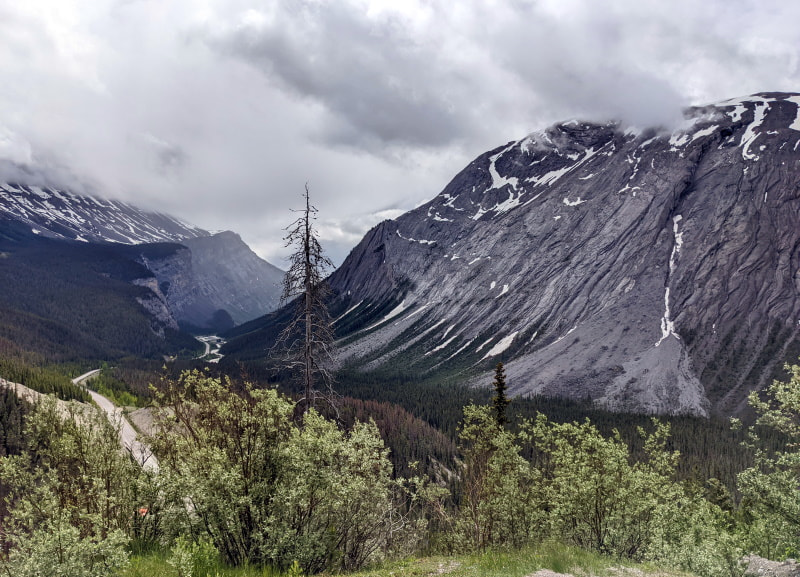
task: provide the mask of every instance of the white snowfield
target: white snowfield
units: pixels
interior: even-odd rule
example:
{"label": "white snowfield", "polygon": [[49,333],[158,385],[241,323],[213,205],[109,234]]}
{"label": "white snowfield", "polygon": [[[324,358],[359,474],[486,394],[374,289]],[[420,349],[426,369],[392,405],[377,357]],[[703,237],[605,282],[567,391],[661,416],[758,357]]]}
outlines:
{"label": "white snowfield", "polygon": [[519,331],[516,331],[505,337],[499,341],[487,352],[481,360],[484,360],[490,357],[499,355],[509,348]]}
{"label": "white snowfield", "polygon": [[14,184],[0,181],[0,210],[12,215],[46,235],[89,242],[100,240],[108,242],[130,244],[158,242],[177,242],[189,238],[208,236],[209,232],[164,214],[146,212],[120,201],[103,200],[90,196],[83,196],[47,187]]}

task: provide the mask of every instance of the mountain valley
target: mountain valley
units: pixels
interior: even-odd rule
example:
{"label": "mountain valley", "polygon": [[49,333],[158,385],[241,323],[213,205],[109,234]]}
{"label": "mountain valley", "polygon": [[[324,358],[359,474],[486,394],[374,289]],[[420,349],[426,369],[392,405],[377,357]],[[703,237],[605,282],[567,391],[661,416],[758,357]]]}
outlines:
{"label": "mountain valley", "polygon": [[[106,491],[120,493],[118,554],[156,563],[146,574],[165,574],[180,553],[190,534],[227,536],[204,545],[217,566],[290,567],[290,575],[303,573],[295,558],[326,542],[326,556],[305,564],[306,575],[339,565],[340,536],[369,539],[404,540],[403,551],[538,547],[564,542],[596,553],[601,561],[647,559],[712,577],[738,564],[745,549],[768,553],[785,543],[783,528],[762,538],[758,510],[767,480],[748,481],[773,463],[797,429],[732,427],[728,416],[741,416],[746,423],[782,408],[780,383],[764,388],[800,350],[800,170],[800,95],[765,93],[687,111],[685,124],[671,132],[578,121],[563,122],[480,155],[433,200],[371,229],[327,280],[332,290],[318,304],[331,315],[337,349],[332,390],[308,413],[301,372],[273,347],[304,297],[279,307],[277,285],[283,273],[257,256],[233,231],[214,233],[132,206],[24,184],[0,184],[0,409],[0,451],[30,475],[43,475],[52,462],[64,470],[57,476],[0,478],[13,496],[9,516],[27,510],[31,485],[77,497],[74,469],[108,475],[83,506],[90,512]],[[587,540],[583,532],[598,516],[624,538]],[[226,546],[244,535],[249,543],[281,538],[266,561],[259,550]],[[177,541],[156,524],[192,507]],[[305,519],[337,521],[303,541]],[[774,411],[745,400],[753,389],[776,401]],[[50,400],[30,405],[40,392],[83,402],[79,405]],[[292,262],[313,253],[306,236]],[[285,534],[269,523],[289,511]],[[173,543],[169,561],[160,552],[164,541]],[[136,542],[149,522],[150,541]],[[88,405],[90,396],[112,421]],[[410,534],[395,531],[408,519]],[[354,517],[365,524],[351,533]],[[347,571],[368,563],[362,556]],[[78,547],[90,547],[76,531]],[[79,426],[94,413],[92,427]]]}

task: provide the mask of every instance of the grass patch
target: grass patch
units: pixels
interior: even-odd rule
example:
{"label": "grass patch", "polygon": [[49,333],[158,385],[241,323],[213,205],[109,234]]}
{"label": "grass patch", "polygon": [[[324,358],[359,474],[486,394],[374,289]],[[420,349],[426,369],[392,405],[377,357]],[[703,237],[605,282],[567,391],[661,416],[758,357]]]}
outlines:
{"label": "grass patch", "polygon": [[[132,555],[128,567],[120,573],[118,577],[181,577],[176,568],[169,564],[168,560],[170,556],[170,552],[156,552],[138,555]],[[232,568],[216,562],[213,567],[203,575],[195,575],[191,577],[280,577],[285,574],[268,567],[257,568],[253,567],[242,567]]]}
{"label": "grass patch", "polygon": [[627,575],[643,577],[649,575],[661,577],[677,577],[687,575],[679,572],[670,572],[643,565],[620,561],[576,548],[550,542],[534,547],[515,551],[499,550],[491,550],[483,553],[450,557],[429,557],[390,563],[373,569],[353,574],[353,577],[433,576],[440,575],[447,575],[451,577],[524,577],[529,576],[540,570],[545,569],[559,573],[571,574],[577,577],[620,577]]}
{"label": "grass patch", "polygon": [[[688,574],[615,559],[557,543],[550,542],[538,546],[515,551],[493,550],[478,554],[450,556],[433,556],[392,561],[367,570],[348,574],[352,577],[432,577],[442,575],[453,577],[528,577],[542,569],[583,577],[692,577]],[[179,577],[177,571],[167,563],[169,553],[153,553],[145,555],[132,556],[130,565],[119,577]],[[206,574],[192,577],[281,577],[285,575],[270,568],[241,567],[231,568],[219,565]]]}

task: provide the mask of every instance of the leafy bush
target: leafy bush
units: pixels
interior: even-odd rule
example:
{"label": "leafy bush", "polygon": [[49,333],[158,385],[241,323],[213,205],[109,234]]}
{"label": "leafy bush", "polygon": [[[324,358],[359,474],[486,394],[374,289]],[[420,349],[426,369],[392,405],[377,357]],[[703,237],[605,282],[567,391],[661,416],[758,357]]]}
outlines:
{"label": "leafy bush", "polygon": [[41,401],[27,417],[25,429],[26,448],[20,455],[0,459],[0,481],[7,492],[8,513],[3,520],[3,545],[10,553],[2,562],[8,574],[23,576],[54,575],[96,577],[114,574],[128,560],[125,547],[135,510],[131,483],[138,477],[138,469],[120,449],[118,432],[100,411],[92,407],[75,403],[60,407],[51,396]]}
{"label": "leafy bush", "polygon": [[116,530],[103,537],[96,536],[92,537],[83,536],[79,528],[72,524],[65,514],[53,511],[48,519],[24,537],[18,540],[3,564],[9,575],[17,577],[40,577],[44,575],[55,577],[111,577],[127,564],[128,558],[125,548],[126,538],[122,531]]}
{"label": "leafy bush", "polygon": [[462,474],[463,505],[461,518],[457,524],[454,537],[459,534],[464,537],[463,543],[450,543],[456,548],[461,548],[465,545],[474,549],[483,549],[489,546],[505,545],[518,547],[542,537],[544,524],[544,495],[541,490],[540,474],[530,463],[520,456],[520,449],[515,435],[497,426],[496,418],[490,407],[470,405],[464,408],[465,417],[459,432],[461,446],[465,459]]}
{"label": "leafy bush", "polygon": [[[755,451],[755,464],[740,474],[738,478],[738,486],[743,498],[742,515],[748,526],[747,543],[751,550],[767,558],[778,559],[800,555],[800,366],[785,366],[791,377],[787,382],[774,381],[763,393],[763,397],[754,391],[750,396],[749,403],[758,413],[757,426],[749,429],[749,440],[747,444]],[[776,431],[785,438],[783,448],[772,451],[766,449],[763,437],[767,431]]]}
{"label": "leafy bush", "polygon": [[[645,459],[632,460],[630,449],[617,432],[606,438],[590,423],[551,423],[544,415],[524,423],[517,434],[498,426],[490,406],[466,406],[459,435],[464,458],[461,508],[460,514],[451,525],[454,535],[449,542],[476,548],[503,546],[517,547],[551,537],[612,557],[659,561],[706,576],[737,575],[741,551],[730,529],[731,521],[729,514],[706,500],[689,485],[675,481],[678,453],[666,450],[669,426],[653,421],[654,431],[648,434],[642,431]],[[532,456],[529,461],[520,456],[524,451]]]}
{"label": "leafy bush", "polygon": [[590,422],[578,423],[552,424],[541,415],[536,421],[530,422],[523,429],[529,436],[542,463],[540,467],[550,508],[550,521],[553,532],[583,548],[620,557],[641,559],[656,527],[658,510],[673,500],[681,488],[672,482],[677,455],[666,452],[665,443],[669,432],[667,426],[657,424],[655,432],[645,440],[649,460],[631,463],[629,449],[616,432],[612,437],[604,438]]}
{"label": "leafy bush", "polygon": [[410,526],[394,498],[401,485],[392,480],[387,452],[374,424],[358,423],[347,433],[312,410],[305,415],[301,425],[293,420],[294,404],[271,389],[258,390],[247,385],[238,395],[229,384],[196,371],[185,373],[156,399],[161,408],[158,433],[153,445],[160,462],[160,481],[180,533],[208,538],[228,564],[267,564],[286,569],[296,560],[305,572],[316,572],[326,569],[355,569],[389,551],[395,537]]}
{"label": "leafy bush", "polygon": [[179,536],[176,540],[172,548],[172,553],[167,562],[178,571],[178,577],[206,577],[216,565],[216,560],[218,553],[212,544],[205,540],[193,541],[183,536]]}

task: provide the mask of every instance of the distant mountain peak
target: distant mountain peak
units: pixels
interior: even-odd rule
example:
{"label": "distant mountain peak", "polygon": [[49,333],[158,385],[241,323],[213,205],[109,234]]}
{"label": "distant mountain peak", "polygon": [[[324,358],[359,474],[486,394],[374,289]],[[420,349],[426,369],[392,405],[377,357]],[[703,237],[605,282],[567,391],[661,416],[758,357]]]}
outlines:
{"label": "distant mountain peak", "polygon": [[[180,323],[195,330],[217,330],[214,319],[232,318],[237,323],[245,322],[274,309],[279,303],[281,271],[255,254],[236,233],[229,231],[212,233],[162,213],[144,211],[128,203],[80,195],[49,187],[7,183],[0,183],[0,214],[30,228],[34,234],[56,239],[89,243],[110,243],[133,246],[133,249],[120,251],[146,267],[155,276],[138,283],[151,289],[155,295],[151,302],[158,304],[164,301],[170,312]],[[176,243],[169,247],[158,243]]]}
{"label": "distant mountain peak", "polygon": [[179,242],[188,238],[210,236],[209,232],[162,213],[144,211],[124,202],[74,194],[67,191],[46,187],[9,183],[0,183],[0,211],[30,226],[35,233],[57,238],[91,242],[110,242],[126,244],[135,244],[159,242]]}

